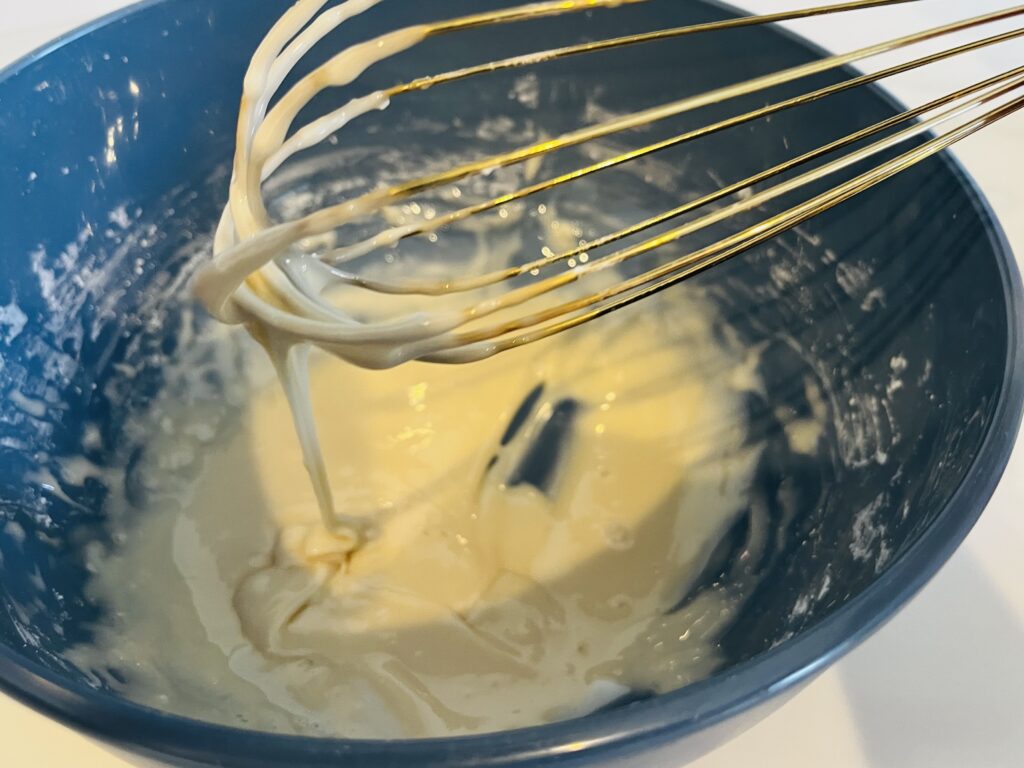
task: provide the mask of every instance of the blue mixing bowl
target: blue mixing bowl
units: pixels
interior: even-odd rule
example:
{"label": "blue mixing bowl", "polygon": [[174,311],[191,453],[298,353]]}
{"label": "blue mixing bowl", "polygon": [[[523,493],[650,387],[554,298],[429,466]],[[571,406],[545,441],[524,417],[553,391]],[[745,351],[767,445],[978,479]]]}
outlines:
{"label": "blue mixing bowl", "polygon": [[[758,590],[720,640],[728,663],[713,677],[666,696],[637,696],[586,718],[513,732],[431,741],[364,742],[279,736],[192,721],[135,705],[70,664],[65,651],[90,637],[90,627],[103,610],[84,595],[83,545],[103,533],[106,486],[93,476],[63,471],[59,457],[84,451],[91,463],[130,467],[145,446],[123,432],[126,417],[144,407],[162,387],[160,360],[174,353],[182,326],[196,321],[185,287],[223,205],[241,80],[250,54],[286,0],[154,0],[94,23],[0,72],[0,688],[42,712],[129,751],[190,766],[372,766],[595,765],[620,760],[636,765],[677,767],[755,721],[890,618],[942,565],[978,518],[1005,465],[1019,425],[1024,382],[1020,280],[1006,242],[977,190],[951,157],[936,158],[805,227],[700,277],[697,286],[715,301],[732,336],[759,348],[763,393],[748,397],[751,428],[765,444],[750,503],[771,522],[771,544],[757,563]],[[606,54],[551,64],[542,70],[534,106],[509,97],[510,80],[439,90],[394,104],[395,124],[412,131],[425,114],[442,123],[468,111],[535,121],[551,135],[578,124],[589,97],[599,93],[606,110],[621,111],[821,57],[821,51],[777,29],[753,28],[631,50],[628,67]],[[691,193],[746,174],[900,109],[879,90],[861,89],[730,136],[716,136],[663,158],[680,170],[673,182]],[[575,17],[571,25],[539,24],[465,33],[465,47],[431,43],[373,69],[360,88],[378,87],[466,63],[582,39],[721,18],[733,12],[716,4],[694,1],[651,3]],[[384,3],[336,34],[329,48],[393,27],[397,8],[404,23],[498,6],[490,0]],[[813,455],[793,450],[783,423],[812,411],[809,392],[816,391],[828,414],[825,433]],[[723,540],[696,589],[733,577],[750,525],[746,515]],[[382,142],[372,118],[344,134],[349,146]],[[836,82],[849,73],[832,72],[770,95]],[[712,108],[685,120],[707,122],[718,113]]]}

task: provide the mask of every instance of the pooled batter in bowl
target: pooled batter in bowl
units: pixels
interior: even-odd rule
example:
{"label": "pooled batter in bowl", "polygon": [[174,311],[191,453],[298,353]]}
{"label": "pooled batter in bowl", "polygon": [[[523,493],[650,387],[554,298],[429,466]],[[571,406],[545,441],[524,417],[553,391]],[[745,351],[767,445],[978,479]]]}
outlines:
{"label": "pooled batter in bowl", "polygon": [[[165,405],[139,475],[156,510],[140,516],[113,513],[118,552],[94,558],[93,593],[109,610],[93,644],[79,650],[78,664],[97,671],[132,698],[165,710],[213,721],[283,732],[359,737],[425,737],[501,730],[584,714],[632,694],[670,690],[710,674],[721,661],[714,641],[745,597],[737,588],[704,591],[677,610],[718,539],[742,509],[758,449],[746,442],[740,394],[727,385],[744,358],[713,338],[714,313],[701,302],[678,292],[601,322],[602,333],[571,333],[464,368],[415,363],[385,372],[366,371],[329,358],[311,365],[311,392],[339,510],[366,521],[367,540],[357,547],[325,530],[302,461],[286,399],[273,381],[249,400],[229,438],[216,440],[201,409],[185,401]],[[183,463],[182,435],[206,455],[198,479],[174,486],[166,479]]]}

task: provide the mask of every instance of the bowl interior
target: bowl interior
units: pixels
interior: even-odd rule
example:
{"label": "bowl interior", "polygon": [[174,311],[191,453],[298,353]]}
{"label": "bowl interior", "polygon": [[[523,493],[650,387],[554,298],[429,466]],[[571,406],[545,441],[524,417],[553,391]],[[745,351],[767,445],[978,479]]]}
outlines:
{"label": "bowl interior", "polygon": [[[21,66],[0,82],[0,391],[0,645],[10,657],[47,669],[69,685],[98,684],[65,660],[66,648],[85,639],[101,608],[84,597],[83,545],[103,534],[104,484],[87,471],[71,471],[61,457],[83,453],[96,465],[129,468],[146,447],[123,433],[124,420],[144,407],[163,386],[161,363],[189,330],[206,322],[192,307],[184,284],[206,252],[226,191],[241,79],[251,51],[286,3],[242,0],[153,4]],[[722,330],[763,351],[757,364],[765,392],[748,397],[751,431],[766,442],[748,512],[727,536],[694,591],[736,576],[736,560],[758,518],[769,521],[769,544],[753,567],[762,576],[756,593],[721,640],[731,664],[745,662],[813,627],[861,593],[927,532],[974,465],[1002,397],[1010,343],[1006,284],[992,227],[962,177],[943,159],[933,160],[697,280],[722,315]],[[521,144],[522,128],[556,135],[605,114],[622,113],[817,58],[805,45],[770,28],[752,28],[711,36],[558,62],[531,75],[518,72],[398,100],[384,118],[369,117],[345,132],[340,149],[382,149],[394,141],[427,159]],[[877,91],[863,89],[661,154],[666,199],[708,191],[894,113],[894,105]],[[574,17],[573,26],[543,23],[465,33],[464,48],[434,41],[369,71],[359,91],[485,59],[586,39],[720,18],[724,10],[695,2],[646,4]],[[620,140],[627,146],[646,143],[766,102],[763,94],[682,117]],[[353,22],[314,55],[395,26],[394,14],[386,3]],[[825,435],[812,452],[795,451],[784,424],[821,408],[827,413]],[[403,5],[403,23],[503,5],[489,0]],[[774,99],[843,79],[830,72],[770,93]],[[592,189],[609,206],[629,206],[628,189],[609,184]],[[501,115],[512,129],[481,140],[479,122]],[[320,110],[357,94],[341,88],[315,105]]]}

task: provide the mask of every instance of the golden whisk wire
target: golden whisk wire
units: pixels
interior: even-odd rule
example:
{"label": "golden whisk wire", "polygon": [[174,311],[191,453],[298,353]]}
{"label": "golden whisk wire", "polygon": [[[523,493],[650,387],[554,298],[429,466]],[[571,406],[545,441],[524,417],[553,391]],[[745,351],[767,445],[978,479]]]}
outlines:
{"label": "golden whisk wire", "polygon": [[[601,122],[559,136],[404,182],[322,210],[285,225],[266,224],[250,238],[239,238],[218,253],[211,268],[222,284],[209,292],[211,307],[223,306],[237,288],[244,308],[261,320],[287,326],[289,333],[364,364],[389,365],[413,358],[449,363],[476,359],[547,337],[606,314],[718,264],[856,196],[1024,107],[1024,66],[1011,69],[854,132],[704,196],[568,250],[481,275],[436,281],[371,279],[341,268],[345,263],[409,238],[427,235],[471,217],[681,144],[947,59],[1024,36],[1024,26],[990,35],[737,115],[417,224],[393,228],[369,239],[319,254],[317,263],[332,282],[384,293],[435,296],[473,291],[586,255],[588,259],[569,270],[474,302],[461,311],[427,321],[420,316],[358,328],[318,295],[312,297],[290,267],[278,263],[287,280],[249,274],[301,240],[415,195],[608,136],[953,34],[1024,16],[1024,4],[938,26]],[[724,222],[939,129],[945,131],[815,196],[725,238],[595,292],[508,319],[482,323],[485,318],[521,306],[570,284],[681,240],[716,223]],[[701,33],[919,1],[915,0],[862,0],[687,26],[542,51],[411,80],[373,95],[372,107],[383,108],[391,98],[502,70],[532,66],[552,60]],[[321,140],[367,108],[357,100],[284,136],[301,107],[331,82],[322,67],[286,94],[265,120],[283,139],[278,153],[262,151],[257,177],[263,179],[292,154]],[[433,35],[651,0],[561,0],[478,14],[420,27],[408,39],[384,36],[377,45],[401,50]],[[748,190],[749,196],[631,246],[594,258],[590,253]],[[899,131],[755,193],[753,187],[905,124]],[[258,145],[264,127],[259,120],[247,135]],[[383,344],[394,346],[384,363],[373,360]],[[233,207],[259,223],[262,205],[247,211]],[[324,0],[304,0],[306,13]],[[359,0],[369,8],[377,0]],[[375,354],[361,356],[360,347]]]}

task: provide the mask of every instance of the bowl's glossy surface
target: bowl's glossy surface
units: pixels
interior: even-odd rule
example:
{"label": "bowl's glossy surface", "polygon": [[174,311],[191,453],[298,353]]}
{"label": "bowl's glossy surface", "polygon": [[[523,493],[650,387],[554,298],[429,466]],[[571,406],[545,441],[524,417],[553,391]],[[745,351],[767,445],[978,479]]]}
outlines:
{"label": "bowl's glossy surface", "polygon": [[[250,51],[287,2],[242,0],[146,3],[62,41],[0,74],[0,608],[0,686],[41,710],[131,750],[196,765],[442,765],[591,764],[632,755],[639,765],[676,765],[719,742],[850,648],[896,611],[945,561],[976,520],[999,478],[1017,430],[1024,384],[1019,277],[995,223],[972,185],[948,158],[937,159],[860,198],[846,208],[700,279],[736,334],[752,345],[766,345],[759,364],[765,396],[750,398],[750,419],[769,444],[760,468],[754,502],[767,510],[778,540],[765,559],[759,592],[721,641],[733,663],[711,679],[680,691],[570,722],[507,734],[430,742],[363,743],[283,737],[232,730],[147,711],[93,685],[62,658],[62,650],[85,637],[98,609],[84,598],[80,540],[99,534],[105,488],[92,477],[62,475],[57,459],[87,446],[93,463],[129,462],[133,450],[119,431],[126,414],[143,406],[161,384],[158,362],[189,318],[179,289],[223,203],[241,79]],[[509,82],[475,96],[477,111],[542,121],[549,133],[574,126],[597,88],[604,110],[619,111],[815,58],[819,52],[773,29],[732,32],[749,57],[732,59],[719,40],[696,38],[632,53],[651,78],[640,80],[603,59],[561,63],[544,72],[537,105],[509,98]],[[896,107],[878,91],[861,90],[797,115],[779,115],[770,130],[714,138],[677,156],[680,189],[692,190],[742,176],[849,128],[891,115]],[[470,34],[466,50],[434,45],[369,72],[370,85],[388,86],[403,76],[567,41],[565,28],[539,25]],[[720,17],[722,9],[689,1],[590,14],[567,34],[590,38]],[[791,450],[780,422],[810,409],[808,381],[828,410],[828,434],[813,457]],[[404,126],[426,113],[439,119],[466,111],[463,90],[392,106]],[[403,19],[461,13],[503,3],[447,0],[443,3],[402,4]],[[351,26],[360,38],[394,26],[393,8],[386,3]],[[381,139],[355,125],[345,141],[370,146]],[[732,539],[724,542],[716,579],[728,570]]]}

